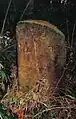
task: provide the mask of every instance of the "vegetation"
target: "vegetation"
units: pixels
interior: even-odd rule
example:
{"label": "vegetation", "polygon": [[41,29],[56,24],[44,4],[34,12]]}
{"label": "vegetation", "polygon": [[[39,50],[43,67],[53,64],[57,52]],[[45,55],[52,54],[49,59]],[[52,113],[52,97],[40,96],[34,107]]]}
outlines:
{"label": "vegetation", "polygon": [[[0,36],[0,98],[1,102],[0,107],[0,118],[3,119],[13,119],[17,118],[22,119],[27,119],[31,118],[40,119],[47,119],[45,118],[52,119],[75,119],[76,117],[76,40],[75,42],[76,34],[76,18],[74,13],[76,10],[76,5],[74,1],[70,0],[46,0],[38,1],[30,0],[28,1],[26,0],[25,5],[23,2],[20,10],[19,10],[17,5],[14,0],[10,0],[8,3],[8,6],[6,11],[4,20],[0,21],[2,23],[1,26],[2,26]],[[27,19],[39,19],[48,21],[53,24],[55,25],[63,31],[66,37],[67,47],[66,46],[67,52],[66,63],[64,67],[64,70],[61,76],[61,77],[57,83],[55,90],[60,83],[61,82],[62,84],[59,91],[60,91],[59,96],[55,97],[51,97],[43,99],[42,98],[36,91],[38,89],[31,90],[30,92],[26,93],[19,90],[18,82],[17,77],[17,57],[16,42],[15,29],[16,25],[19,20],[24,20]],[[40,90],[42,90],[43,86],[46,83],[40,80],[38,84],[37,83],[37,87],[40,86]],[[6,107],[10,107],[9,108],[12,112],[11,112],[9,111],[7,112],[4,108]],[[17,113],[18,117],[13,114],[13,111],[16,115]]]}

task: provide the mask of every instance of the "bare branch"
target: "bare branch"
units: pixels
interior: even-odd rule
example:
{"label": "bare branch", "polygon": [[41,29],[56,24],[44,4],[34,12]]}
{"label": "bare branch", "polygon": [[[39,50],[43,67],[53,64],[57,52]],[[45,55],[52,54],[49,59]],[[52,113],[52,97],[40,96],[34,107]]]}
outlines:
{"label": "bare branch", "polygon": [[71,49],[73,46],[73,39],[75,31],[76,25],[76,19],[73,27],[72,36],[71,45]]}
{"label": "bare branch", "polygon": [[29,1],[24,9],[22,14],[20,18],[21,21],[26,11],[30,4],[33,0],[29,0]]}
{"label": "bare branch", "polygon": [[68,40],[70,40],[69,36],[70,38],[69,34],[69,30],[68,26],[69,28],[68,21],[68,15],[67,6],[65,6],[65,10],[66,20],[66,25],[67,35],[68,45],[70,48],[70,41]]}
{"label": "bare branch", "polygon": [[53,93],[54,94],[56,90],[57,89],[60,82],[64,76],[66,69],[64,69],[62,74],[55,87]]}
{"label": "bare branch", "polygon": [[52,94],[54,94],[56,90],[57,89],[60,82],[64,76],[65,73],[68,68],[68,66],[70,62],[70,61],[66,64],[66,68],[64,68],[63,72],[56,85]]}
{"label": "bare branch", "polygon": [[68,20],[66,20],[66,24],[67,34],[68,45],[70,48],[69,36],[69,31],[68,24]]}
{"label": "bare branch", "polygon": [[13,0],[10,0],[6,11],[5,17],[3,23],[3,24],[0,35],[2,36],[2,34],[3,34],[6,21],[9,9],[11,5],[12,1]]}
{"label": "bare branch", "polygon": [[67,106],[59,107],[55,107],[51,106],[51,108],[47,109],[44,110],[40,112],[33,116],[33,119],[42,114],[45,112],[54,110],[59,109],[64,109],[75,108],[74,106],[69,106],[71,107]]}

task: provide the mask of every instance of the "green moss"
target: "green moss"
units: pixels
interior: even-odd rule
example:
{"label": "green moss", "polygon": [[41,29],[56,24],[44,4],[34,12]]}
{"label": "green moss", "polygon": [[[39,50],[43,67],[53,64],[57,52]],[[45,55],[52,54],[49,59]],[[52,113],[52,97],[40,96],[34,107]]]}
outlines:
{"label": "green moss", "polygon": [[54,33],[59,35],[63,38],[65,38],[64,34],[56,27],[55,28],[55,29],[52,27],[45,25],[46,24],[42,25],[43,24],[36,22],[38,23],[34,22],[36,23],[30,21],[26,22],[28,21],[19,21],[17,24],[17,26],[21,24],[31,24],[37,26],[43,26],[52,32],[54,32]]}

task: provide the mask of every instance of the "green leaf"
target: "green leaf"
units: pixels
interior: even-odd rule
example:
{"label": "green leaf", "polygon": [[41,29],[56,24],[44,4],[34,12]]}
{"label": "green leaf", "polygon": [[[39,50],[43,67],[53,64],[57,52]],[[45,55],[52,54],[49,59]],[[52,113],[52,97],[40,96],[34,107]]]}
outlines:
{"label": "green leaf", "polygon": [[16,115],[11,112],[10,116],[9,114],[8,116],[7,111],[6,107],[4,107],[4,106],[1,102],[0,104],[0,118],[3,119],[18,119]]}
{"label": "green leaf", "polygon": [[2,79],[6,78],[6,75],[4,71],[0,71],[0,77],[2,77]]}
{"label": "green leaf", "polygon": [[74,93],[73,92],[72,97],[76,98],[76,94]]}
{"label": "green leaf", "polygon": [[18,117],[13,114],[12,113],[9,117],[9,119],[18,119]]}

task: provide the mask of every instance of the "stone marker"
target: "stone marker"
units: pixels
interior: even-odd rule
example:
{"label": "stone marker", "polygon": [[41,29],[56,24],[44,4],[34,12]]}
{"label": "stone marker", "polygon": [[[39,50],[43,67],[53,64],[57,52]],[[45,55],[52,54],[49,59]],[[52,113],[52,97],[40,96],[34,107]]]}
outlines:
{"label": "stone marker", "polygon": [[51,92],[53,91],[56,86],[57,83],[61,75],[61,72],[62,68],[64,65],[66,57],[65,42],[65,37],[64,35],[58,28],[51,24],[45,21],[37,20],[27,20],[25,21],[21,21],[17,24],[16,31],[16,35],[18,47],[17,46],[18,56],[18,73],[19,83],[21,87],[25,89],[25,91],[29,91],[27,90],[31,89],[36,86],[36,82],[41,79],[44,80],[46,79],[48,81],[48,85]]}

